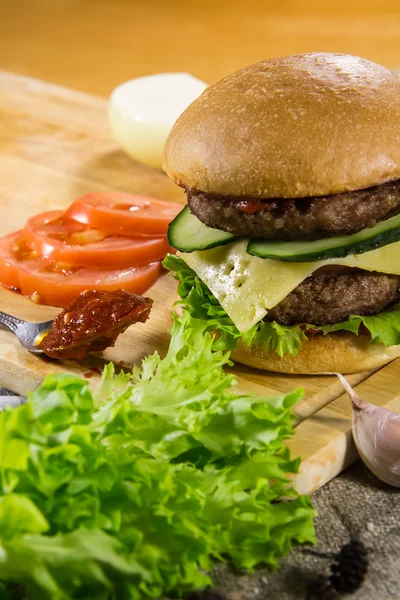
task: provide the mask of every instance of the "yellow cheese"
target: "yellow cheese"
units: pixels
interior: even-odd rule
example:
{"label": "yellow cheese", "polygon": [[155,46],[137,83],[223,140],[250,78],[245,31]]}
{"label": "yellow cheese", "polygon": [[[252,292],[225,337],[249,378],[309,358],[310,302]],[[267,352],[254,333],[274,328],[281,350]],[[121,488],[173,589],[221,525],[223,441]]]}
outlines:
{"label": "yellow cheese", "polygon": [[264,259],[249,255],[246,251],[247,240],[242,240],[225,246],[221,246],[210,250],[178,254],[196,273],[212,292],[240,331],[245,332],[265,317],[268,311],[274,307],[305,279],[320,267],[334,264],[400,275],[400,241],[359,255],[351,255],[346,257],[306,263],[293,263]]}

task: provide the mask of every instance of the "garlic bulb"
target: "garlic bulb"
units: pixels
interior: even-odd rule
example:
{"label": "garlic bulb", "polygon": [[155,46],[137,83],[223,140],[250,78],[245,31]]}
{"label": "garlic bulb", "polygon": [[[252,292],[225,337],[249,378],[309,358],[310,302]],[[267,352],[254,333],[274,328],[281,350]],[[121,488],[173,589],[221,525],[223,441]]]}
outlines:
{"label": "garlic bulb", "polygon": [[362,401],[347,381],[341,374],[336,373],[349,395],[353,407],[352,425],[353,437],[358,451],[362,460],[377,477],[386,483],[395,487],[400,487],[400,415],[385,408],[373,405]]}

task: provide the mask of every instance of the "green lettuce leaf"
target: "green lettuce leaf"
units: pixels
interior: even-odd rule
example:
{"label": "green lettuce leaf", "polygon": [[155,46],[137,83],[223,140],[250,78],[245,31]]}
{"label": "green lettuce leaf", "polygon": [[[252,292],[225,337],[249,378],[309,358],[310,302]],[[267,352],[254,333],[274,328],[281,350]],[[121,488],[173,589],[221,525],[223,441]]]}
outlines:
{"label": "green lettuce leaf", "polygon": [[351,315],[348,320],[340,323],[320,327],[324,334],[342,330],[349,331],[358,335],[361,324],[370,332],[372,343],[383,343],[386,347],[390,346],[400,344],[400,304],[396,304],[389,310],[373,316],[361,316]]}
{"label": "green lettuce leaf", "polygon": [[[71,533],[48,536],[33,534],[27,534],[0,541],[0,578],[4,581],[20,581],[27,585],[28,597],[36,599],[68,600],[75,597],[106,600],[111,597],[128,598],[139,600],[143,597],[139,590],[135,591],[135,586],[148,579],[148,574],[130,558],[123,557],[123,547],[117,539],[100,530],[80,528]],[[77,589],[84,595],[76,596]],[[126,590],[126,595],[121,594]]]}
{"label": "green lettuce leaf", "polygon": [[181,259],[173,255],[168,255],[163,263],[164,267],[170,270],[179,283],[178,292],[182,299],[181,303],[189,314],[196,318],[203,319],[208,330],[220,331],[221,335],[215,342],[215,348],[223,350],[234,350],[240,338],[248,346],[255,344],[263,344],[265,350],[275,350],[280,357],[287,353],[295,355],[299,352],[302,343],[307,339],[306,333],[309,328],[320,330],[322,334],[326,334],[341,331],[348,331],[359,336],[361,324],[370,332],[372,343],[381,343],[387,346],[400,344],[400,302],[389,310],[373,316],[362,316],[352,315],[345,321],[331,325],[319,326],[311,324],[284,326],[274,321],[270,322],[262,321],[254,326],[251,330],[245,333],[240,333],[232,321],[211,292],[190,267]]}
{"label": "green lettuce leaf", "polygon": [[111,600],[119,598],[139,600],[169,596],[176,598],[211,583],[209,572],[216,560],[231,560],[239,568],[252,568],[261,563],[274,567],[294,543],[314,542],[314,510],[308,496],[298,496],[290,487],[290,475],[298,471],[299,459],[292,459],[283,441],[293,434],[293,406],[303,395],[302,389],[276,397],[257,397],[234,392],[235,379],[222,368],[229,363],[229,353],[214,349],[213,336],[205,330],[204,321],[185,313],[174,320],[170,347],[164,360],[154,353],[129,375],[115,374],[112,364],[105,368],[100,385],[92,395],[87,381],[70,375],[49,375],[23,406],[0,413],[0,578],[3,582],[17,582],[24,585],[30,600],[66,600],[72,598]]}

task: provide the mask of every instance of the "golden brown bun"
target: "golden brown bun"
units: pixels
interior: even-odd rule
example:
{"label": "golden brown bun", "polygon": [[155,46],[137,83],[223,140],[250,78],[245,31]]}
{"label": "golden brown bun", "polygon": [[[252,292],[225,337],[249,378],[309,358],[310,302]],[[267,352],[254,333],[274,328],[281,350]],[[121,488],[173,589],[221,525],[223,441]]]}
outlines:
{"label": "golden brown bun", "polygon": [[299,352],[296,356],[285,354],[281,359],[275,351],[264,352],[262,345],[247,347],[240,341],[238,347],[232,354],[232,360],[253,367],[270,371],[291,374],[312,374],[330,372],[352,373],[377,368],[400,356],[400,345],[392,346],[387,348],[382,344],[371,344],[366,336],[358,337],[351,333],[335,334],[323,336],[316,336],[303,343]]}
{"label": "golden brown bun", "polygon": [[168,137],[164,151],[164,167],[168,175],[179,185],[214,194],[267,198],[319,196],[369,187],[400,176],[400,77],[389,70],[372,62],[349,55],[322,53],[311,53],[278,58],[260,62],[239,71],[211,86],[180,116]]}

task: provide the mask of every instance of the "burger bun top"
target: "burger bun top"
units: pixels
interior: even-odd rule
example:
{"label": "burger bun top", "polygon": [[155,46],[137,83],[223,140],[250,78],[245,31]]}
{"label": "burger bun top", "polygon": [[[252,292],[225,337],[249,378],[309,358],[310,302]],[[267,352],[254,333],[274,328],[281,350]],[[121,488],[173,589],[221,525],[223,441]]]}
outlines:
{"label": "burger bun top", "polygon": [[164,167],[167,173],[178,185],[211,194],[241,197],[276,198],[296,198],[334,194],[369,187],[400,177],[400,77],[393,72],[370,61],[344,54],[310,53],[271,59],[247,67],[208,87],[199,98],[192,103],[177,120],[167,140],[164,151]]}

